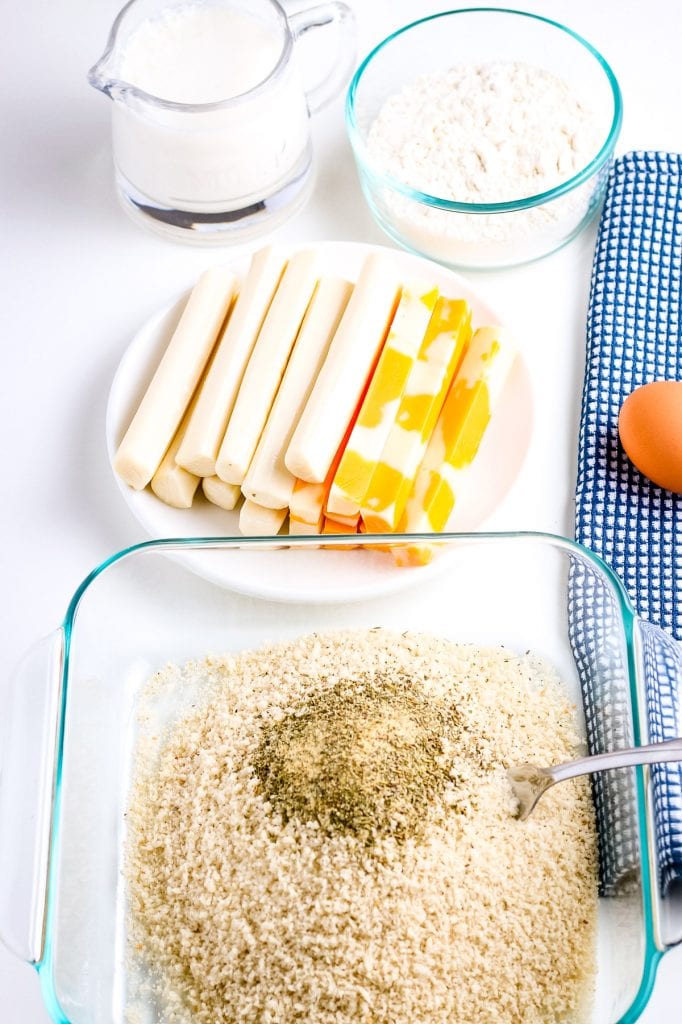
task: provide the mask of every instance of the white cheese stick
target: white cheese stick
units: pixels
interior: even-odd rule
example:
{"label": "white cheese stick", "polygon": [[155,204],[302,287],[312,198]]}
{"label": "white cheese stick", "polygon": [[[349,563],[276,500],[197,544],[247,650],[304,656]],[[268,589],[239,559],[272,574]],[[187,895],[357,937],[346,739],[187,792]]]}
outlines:
{"label": "white cheese stick", "polygon": [[192,292],[168,346],[114,458],[114,469],[125,482],[140,491],[150,482],[172,441],[208,361],[218,334],[228,312],[234,292],[235,276],[225,268],[213,268],[202,274]]}
{"label": "white cheese stick", "polygon": [[191,508],[200,478],[177,465],[175,457],[184,436],[194,404],[192,403],[159,466],[151,480],[151,488],[155,495],[168,505],[178,508]]}
{"label": "white cheese stick", "polygon": [[217,346],[212,366],[201,389],[196,409],[177,455],[178,464],[200,476],[209,477],[215,474],[215,463],[236,398],[246,366],[285,266],[284,257],[278,249],[267,247],[254,254],[231,314]]}
{"label": "white cheese stick", "polygon": [[371,254],[365,262],[315,385],[285,455],[285,465],[293,475],[303,480],[320,483],[324,481],[350,422],[387,334],[397,305],[400,283],[391,262],[379,254]]}
{"label": "white cheese stick", "polygon": [[240,486],[226,483],[216,476],[207,477],[202,480],[202,489],[205,496],[210,502],[228,511],[235,509],[241,497],[241,491]]}
{"label": "white cheese stick", "polygon": [[194,395],[178,429],[171,443],[150,483],[150,487],[154,494],[168,505],[178,508],[188,508],[192,506],[195,494],[200,482],[200,478],[181,467],[177,464],[176,457],[193,414],[201,387],[200,383]]}
{"label": "white cheese stick", "polygon": [[277,536],[288,514],[288,509],[275,510],[262,507],[251,501],[245,500],[240,512],[239,527],[241,534],[247,536]]}
{"label": "white cheese stick", "polygon": [[[287,532],[289,536],[316,536],[321,535],[323,519],[317,524],[312,524],[293,518],[290,515]],[[310,545],[309,550],[317,550],[320,545]]]}
{"label": "white cheese stick", "polygon": [[284,508],[289,505],[296,479],[285,466],[284,457],[294,430],[309,397],[352,290],[352,286],[346,280],[336,277],[325,277],[320,280],[307,311],[277,395],[242,487],[246,498],[268,508]]}
{"label": "white cheese stick", "polygon": [[311,524],[322,524],[325,502],[328,492],[324,484],[312,484],[308,482],[297,480],[294,491],[291,498],[289,511],[292,518]]}
{"label": "white cheese stick", "polygon": [[295,536],[320,535],[322,530],[323,518],[317,523],[309,523],[290,516],[288,532],[290,536]]}
{"label": "white cheese stick", "polygon": [[227,429],[216,462],[216,474],[227,483],[242,484],[247,472],[281,381],[293,346],[316,283],[317,253],[313,250],[304,250],[293,256],[289,262],[266,316],[247,366]]}

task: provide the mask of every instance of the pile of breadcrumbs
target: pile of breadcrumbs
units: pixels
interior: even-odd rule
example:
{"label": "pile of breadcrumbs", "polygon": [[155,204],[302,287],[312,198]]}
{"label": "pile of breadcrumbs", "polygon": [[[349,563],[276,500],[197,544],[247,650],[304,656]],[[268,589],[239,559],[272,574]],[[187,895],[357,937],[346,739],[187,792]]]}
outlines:
{"label": "pile of breadcrumbs", "polygon": [[[529,761],[545,764],[572,758],[579,743],[575,710],[548,665],[504,650],[456,644],[429,636],[368,630],[314,635],[254,652],[167,668],[152,680],[157,692],[202,686],[205,699],[160,737],[155,759],[140,755],[129,807],[125,871],[129,897],[131,951],[152,972],[160,1020],[208,1024],[562,1024],[587,1019],[594,985],[597,894],[595,825],[587,782],[564,783],[547,794],[527,823],[516,820],[505,768]],[[329,736],[338,717],[340,740],[333,751]],[[325,713],[325,693],[343,710]],[[423,786],[414,774],[430,759]],[[371,726],[361,719],[364,694]]]}

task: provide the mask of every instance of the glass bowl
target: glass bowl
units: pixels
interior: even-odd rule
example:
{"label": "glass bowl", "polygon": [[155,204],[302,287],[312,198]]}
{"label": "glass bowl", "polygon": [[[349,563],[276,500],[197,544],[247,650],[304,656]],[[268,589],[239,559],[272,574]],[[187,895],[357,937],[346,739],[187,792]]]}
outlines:
{"label": "glass bowl", "polygon": [[[603,562],[573,542],[538,534],[447,535],[439,542],[441,571],[424,579],[414,570],[415,587],[390,598],[331,606],[312,603],[275,605],[245,598],[206,582],[175,561],[178,552],[196,549],[216,559],[271,551],[283,538],[155,540],[121,551],[93,571],[76,591],[61,627],[27,654],[2,702],[9,727],[0,758],[0,933],[8,946],[37,968],[50,1017],[60,1024],[123,1024],[129,1019],[131,959],[126,954],[126,896],[121,867],[138,702],[143,683],[170,661],[180,665],[191,658],[246,649],[314,631],[350,627],[377,627],[428,632],[465,642],[502,644],[518,652],[533,651],[554,663],[579,708],[588,683],[594,699],[585,707],[588,734],[598,719],[613,748],[647,740],[644,692],[665,660],[682,674],[682,650],[661,631],[635,617],[620,584]],[[632,1024],[647,1003],[662,952],[682,936],[682,928],[656,867],[655,781],[649,771],[639,768],[619,772],[616,791],[595,789],[596,801],[616,800],[600,825],[602,871],[611,871],[619,839],[628,838],[628,861],[617,884],[605,885],[599,909],[598,978],[591,1024]],[[299,548],[319,560],[322,573],[331,552],[314,548],[320,538],[291,539],[291,546],[278,552],[295,573]],[[177,693],[163,714],[178,715],[194,695]],[[337,540],[338,547],[386,542],[386,536]],[[140,1021],[158,1020],[151,1005],[136,1009]]]}
{"label": "glass bowl", "polygon": [[[528,262],[556,250],[577,235],[600,208],[622,119],[621,93],[616,78],[606,61],[587,41],[557,22],[521,11],[490,8],[470,8],[431,15],[399,29],[376,46],[360,65],[349,87],[346,106],[346,121],[364,195],[377,222],[391,238],[410,250],[457,268],[497,268]],[[548,191],[503,202],[471,203],[427,194],[385,172],[367,148],[369,129],[387,99],[422,75],[449,69],[458,64],[486,64],[497,61],[526,63],[541,68],[564,80],[578,96],[587,99],[597,118],[600,143],[595,156],[572,177]]]}

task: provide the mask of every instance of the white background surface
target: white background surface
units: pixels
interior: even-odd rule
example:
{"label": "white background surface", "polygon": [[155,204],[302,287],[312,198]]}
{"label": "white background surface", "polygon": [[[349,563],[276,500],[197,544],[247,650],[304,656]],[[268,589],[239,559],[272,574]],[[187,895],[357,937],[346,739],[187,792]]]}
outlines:
{"label": "white background surface", "polygon": [[[7,6],[0,41],[0,64],[4,75],[0,184],[4,207],[2,245],[3,362],[1,375],[2,558],[2,633],[0,681],[5,681],[25,647],[60,623],[72,591],[91,567],[118,548],[140,539],[142,533],[119,498],[107,464],[104,439],[104,410],[110,380],[122,352],[140,322],[192,281],[201,268],[225,258],[226,250],[200,250],[174,245],[141,232],[120,211],[112,194],[108,102],[86,86],[85,72],[100,54],[118,1],[29,0]],[[517,331],[531,367],[535,390],[536,432],[520,483],[493,525],[572,533],[576,443],[583,367],[585,318],[594,235],[592,229],[561,252],[535,265],[501,273],[470,275]],[[682,20],[677,0],[552,0],[527,3],[525,7],[562,21],[590,39],[612,64],[624,91],[625,119],[618,151],[634,148],[682,149],[679,55]],[[341,99],[316,118],[314,136],[320,171],[316,191],[306,210],[279,232],[282,238],[294,240],[333,238],[385,242],[363,204],[343,126]],[[36,976],[0,948],[0,1024],[47,1024]],[[359,16],[360,54],[398,24],[450,5],[414,0],[353,0]],[[666,958],[643,1024],[674,1024],[682,1020],[682,949]]]}

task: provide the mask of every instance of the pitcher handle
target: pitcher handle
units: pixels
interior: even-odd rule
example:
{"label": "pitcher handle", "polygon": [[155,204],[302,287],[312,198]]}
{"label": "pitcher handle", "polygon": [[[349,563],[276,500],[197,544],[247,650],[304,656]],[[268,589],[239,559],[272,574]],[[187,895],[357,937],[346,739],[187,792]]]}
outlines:
{"label": "pitcher handle", "polygon": [[335,28],[338,39],[337,46],[337,56],[326,75],[306,92],[308,107],[311,114],[316,113],[335,98],[350,78],[356,58],[356,26],[354,13],[347,5],[339,0],[332,0],[288,16],[288,22],[295,43],[311,30],[331,26]]}
{"label": "pitcher handle", "polygon": [[1,714],[0,755],[0,939],[11,952],[29,963],[39,964],[43,953],[48,870],[58,731],[64,643],[61,628],[32,647],[23,658],[0,699]]}

